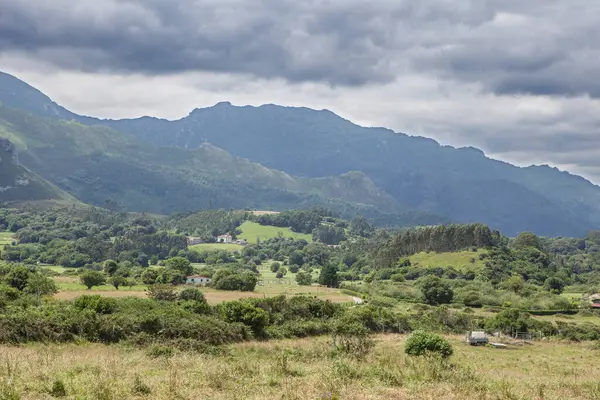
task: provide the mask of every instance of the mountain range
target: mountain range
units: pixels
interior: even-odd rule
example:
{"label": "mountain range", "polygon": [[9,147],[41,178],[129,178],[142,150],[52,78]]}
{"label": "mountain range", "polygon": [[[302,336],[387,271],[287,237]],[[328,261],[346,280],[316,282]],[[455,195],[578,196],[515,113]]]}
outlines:
{"label": "mountain range", "polygon": [[224,101],[212,107],[193,110],[187,117],[173,121],[149,117],[113,120],[78,115],[57,104],[44,94],[11,75],[0,73],[0,138],[8,139],[17,148],[22,165],[68,195],[91,204],[115,203],[128,210],[163,213],[211,208],[268,208],[278,210],[324,204],[346,216],[362,214],[381,225],[412,225],[454,222],[482,222],[511,236],[526,230],[549,236],[581,236],[600,226],[600,188],[581,177],[546,166],[517,167],[488,157],[478,149],[443,146],[431,139],[399,133],[383,128],[361,127],[329,111],[271,105],[238,107]]}

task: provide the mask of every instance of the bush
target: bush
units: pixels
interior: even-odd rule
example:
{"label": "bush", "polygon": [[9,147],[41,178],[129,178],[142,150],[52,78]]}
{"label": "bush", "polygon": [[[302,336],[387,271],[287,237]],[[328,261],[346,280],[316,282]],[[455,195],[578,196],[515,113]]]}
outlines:
{"label": "bush", "polygon": [[453,350],[449,342],[438,335],[421,331],[414,331],[405,342],[405,353],[412,356],[438,356],[442,358],[448,358],[453,354]]}
{"label": "bush", "polygon": [[53,397],[63,397],[67,396],[67,392],[64,384],[62,380],[59,379],[55,379],[53,383],[52,387],[49,392]]}
{"label": "bush", "polygon": [[292,273],[298,273],[298,272],[300,268],[300,266],[296,264],[294,264],[289,266],[289,271]]}
{"label": "bush", "polygon": [[296,281],[299,285],[310,286],[312,282],[312,275],[307,272],[301,271],[297,273],[296,277]]}
{"label": "bush", "polygon": [[105,284],[106,280],[105,276],[101,273],[96,271],[85,271],[80,277],[81,283],[85,285],[88,289],[88,290],[95,286],[99,286]]}
{"label": "bush", "polygon": [[365,326],[358,322],[351,322],[342,320],[340,321],[334,321],[332,328],[332,341],[335,350],[349,355],[354,357],[361,358],[367,355],[373,347],[374,343],[370,337],[368,336],[370,332]]}
{"label": "bush", "polygon": [[178,298],[177,294],[171,285],[160,284],[156,284],[148,287],[149,297],[155,300],[162,301],[174,301]]}
{"label": "bush", "polygon": [[454,293],[453,292],[449,285],[436,276],[431,275],[420,279],[419,282],[419,286],[423,294],[425,303],[432,305],[436,305],[448,303],[452,301]]}
{"label": "bush", "polygon": [[113,298],[110,298],[99,295],[82,295],[74,301],[75,307],[81,310],[91,310],[98,314],[112,314],[117,308],[117,300]]}
{"label": "bush", "polygon": [[203,294],[199,289],[193,288],[185,288],[179,293],[178,298],[179,300],[186,301],[193,301],[203,303],[207,302]]}
{"label": "bush", "polygon": [[278,272],[281,266],[282,265],[278,262],[273,262],[270,267],[271,272],[275,273]]}

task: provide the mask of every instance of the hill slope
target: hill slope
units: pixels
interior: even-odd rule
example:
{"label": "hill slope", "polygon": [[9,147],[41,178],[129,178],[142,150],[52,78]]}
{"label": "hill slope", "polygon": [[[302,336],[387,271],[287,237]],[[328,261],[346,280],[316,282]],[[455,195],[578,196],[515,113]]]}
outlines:
{"label": "hill slope", "polygon": [[[523,231],[532,231],[544,235],[583,236],[588,230],[600,227],[600,188],[580,177],[545,166],[522,168],[488,158],[478,149],[442,146],[433,140],[394,132],[388,129],[360,127],[328,111],[270,105],[237,107],[227,103],[220,103],[212,107],[195,110],[177,122],[148,117],[119,120],[102,120],[76,115],[57,105],[40,92],[9,75],[3,75],[0,85],[11,88],[0,92],[0,101],[47,117],[73,119],[88,125],[104,125],[154,145],[196,149],[204,143],[210,143],[237,157],[242,157],[293,176],[326,179],[311,184],[320,193],[335,189],[343,190],[346,198],[377,207],[390,203],[391,198],[400,207],[446,216],[457,222],[483,222],[511,236]],[[361,202],[362,191],[345,189],[344,184],[337,181],[341,175],[359,170],[364,176],[360,185],[363,189],[372,184],[382,195],[366,196]]]}
{"label": "hill slope", "polygon": [[530,230],[542,235],[583,235],[589,230],[600,226],[600,188],[580,177],[545,166],[522,168],[488,158],[478,149],[443,146],[431,139],[410,136],[385,129],[360,127],[330,112],[270,105],[258,107],[237,107],[227,103],[219,103],[213,107],[194,110],[188,117],[175,121],[166,121],[147,117],[133,120],[96,121],[154,144],[193,148],[205,142],[214,144],[237,156],[249,158],[270,168],[275,168],[294,175],[310,177],[325,177],[360,170],[378,186],[405,206],[447,216],[457,222],[484,222],[510,235]]}
{"label": "hill slope", "polygon": [[75,200],[37,174],[31,171],[18,162],[14,150],[14,146],[9,140],[0,138],[0,202],[31,201],[56,200]]}
{"label": "hill slope", "polygon": [[323,181],[314,179],[298,179],[279,171],[269,169],[248,160],[234,157],[223,150],[206,143],[192,151],[174,147],[162,148],[141,142],[134,138],[105,127],[84,125],[78,122],[44,118],[0,104],[0,136],[13,141],[19,148],[21,162],[82,201],[93,204],[124,208],[128,210],[161,213],[192,211],[209,208],[268,208],[277,209],[302,208],[314,205],[327,205],[347,215],[360,213],[385,219],[388,214],[403,224],[416,224],[430,221],[445,222],[444,218],[404,210],[395,200],[379,189],[364,175],[330,178],[338,182],[338,186],[323,190]]}

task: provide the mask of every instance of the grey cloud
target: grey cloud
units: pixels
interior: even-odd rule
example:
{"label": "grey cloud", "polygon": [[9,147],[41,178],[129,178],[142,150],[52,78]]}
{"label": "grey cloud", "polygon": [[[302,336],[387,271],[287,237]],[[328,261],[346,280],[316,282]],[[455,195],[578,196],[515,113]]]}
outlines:
{"label": "grey cloud", "polygon": [[0,19],[0,52],[30,52],[60,67],[95,72],[167,74],[189,71],[205,71],[248,74],[262,78],[281,78],[291,82],[320,82],[351,86],[393,81],[408,68],[449,81],[481,83],[483,90],[499,94],[528,93],[532,94],[600,97],[600,82],[596,78],[600,70],[600,28],[595,17],[600,11],[600,5],[586,0],[531,0],[524,2],[513,0],[370,0],[293,1],[289,0],[104,0],[50,0],[33,4],[28,0],[2,0]]}
{"label": "grey cloud", "polygon": [[32,52],[58,66],[89,71],[138,72],[153,74],[172,73],[194,70],[245,73],[264,78],[282,78],[292,82],[316,81],[349,86],[394,81],[399,71],[399,66],[408,62],[403,53],[414,46],[433,45],[437,42],[435,26],[449,28],[453,25],[478,26],[493,17],[494,11],[488,1],[464,0],[457,3],[446,0],[409,1],[375,0],[368,2],[353,0],[310,1],[272,0],[253,1],[233,0],[218,1],[212,0],[106,0],[101,2],[94,0],[50,0],[33,4],[27,0],[2,0],[0,20],[0,51]]}

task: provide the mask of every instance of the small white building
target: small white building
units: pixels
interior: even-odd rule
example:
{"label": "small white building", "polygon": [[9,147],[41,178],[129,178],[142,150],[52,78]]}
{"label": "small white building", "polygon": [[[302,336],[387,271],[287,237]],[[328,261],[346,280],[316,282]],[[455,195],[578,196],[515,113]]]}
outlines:
{"label": "small white building", "polygon": [[248,244],[248,242],[244,239],[237,239],[235,243],[239,245],[244,245],[244,246]]}
{"label": "small white building", "polygon": [[199,285],[204,286],[209,283],[211,282],[211,278],[206,276],[201,276],[196,275],[192,276],[187,276],[186,279],[186,284],[195,285]]}
{"label": "small white building", "polygon": [[217,236],[217,242],[220,243],[233,243],[233,239],[232,235],[228,234],[224,234],[226,235],[221,235]]}

